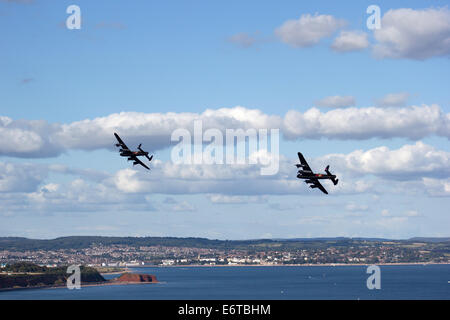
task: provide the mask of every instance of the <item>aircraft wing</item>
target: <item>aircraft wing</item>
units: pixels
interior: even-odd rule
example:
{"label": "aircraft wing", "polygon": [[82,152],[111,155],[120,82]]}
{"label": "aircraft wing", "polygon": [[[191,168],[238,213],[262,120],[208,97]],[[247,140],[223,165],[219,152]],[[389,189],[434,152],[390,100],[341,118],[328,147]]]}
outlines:
{"label": "aircraft wing", "polygon": [[149,170],[151,169],[140,160],[136,157],[132,157],[135,162],[136,162],[145,168]]}
{"label": "aircraft wing", "polygon": [[126,149],[129,150],[129,148],[127,146],[118,135],[117,133],[114,133],[115,136],[120,145],[121,145],[122,149]]}
{"label": "aircraft wing", "polygon": [[316,179],[315,178],[314,182],[311,182],[311,187],[320,189],[323,193],[328,194],[327,190],[326,190],[320,182]]}
{"label": "aircraft wing", "polygon": [[300,161],[300,163],[304,170],[309,171],[313,172],[312,171],[305,159],[303,155],[301,154],[303,153],[298,152],[298,156]]}

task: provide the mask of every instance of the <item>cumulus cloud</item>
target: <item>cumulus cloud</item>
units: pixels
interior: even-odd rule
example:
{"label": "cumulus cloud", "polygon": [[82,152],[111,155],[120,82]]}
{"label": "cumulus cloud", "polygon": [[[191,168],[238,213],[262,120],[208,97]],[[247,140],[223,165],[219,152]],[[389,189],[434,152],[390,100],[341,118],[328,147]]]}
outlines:
{"label": "cumulus cloud", "polygon": [[[300,180],[296,178],[296,171],[294,165],[298,160],[280,156],[280,171],[274,176],[261,176],[259,165],[197,165],[175,164],[168,162],[155,163],[152,175],[138,174],[139,168],[119,170],[110,181],[122,192],[129,193],[193,194],[207,194],[210,201],[214,203],[254,203],[267,201],[265,195],[311,194],[307,186]],[[374,181],[369,181],[363,178],[355,178],[348,175],[337,186],[333,187],[333,193],[340,194],[350,194],[373,191],[376,185]],[[320,171],[321,166],[313,167]],[[336,173],[343,177],[338,169]],[[310,165],[316,164],[313,160]],[[328,187],[328,182],[323,183]]]}
{"label": "cumulus cloud", "polygon": [[357,150],[345,155],[343,154],[332,154],[324,156],[319,160],[323,163],[332,163],[337,167],[356,174],[371,174],[380,176],[386,179],[398,179],[415,180],[424,177],[440,177],[445,178],[450,177],[450,153],[445,151],[439,150],[420,141],[412,145],[405,145],[395,150],[391,150],[384,146],[375,148],[365,151],[361,150]]}
{"label": "cumulus cloud", "polygon": [[289,139],[307,138],[354,139],[361,139],[403,137],[415,140],[434,134],[449,137],[450,131],[450,125],[449,116],[443,113],[440,107],[436,105],[424,106],[413,106],[405,108],[378,108],[374,107],[362,108],[351,108],[331,110],[324,113],[316,108],[312,108],[303,113],[293,110],[289,111],[284,118],[283,125],[283,132],[285,137]]}
{"label": "cumulus cloud", "polygon": [[[80,178],[77,178],[67,183],[63,184],[48,183],[41,185],[36,191],[23,194],[15,198],[15,202],[11,207],[22,210],[26,208],[33,211],[50,213],[55,212],[86,212],[109,211],[125,211],[129,210],[136,211],[156,211],[155,206],[142,195],[131,194],[121,192],[111,185],[106,181],[98,182],[89,182]],[[21,207],[16,206],[19,202]]]}
{"label": "cumulus cloud", "polygon": [[363,50],[369,46],[368,36],[367,33],[358,31],[341,31],[338,37],[337,36],[330,47],[335,51],[340,52],[346,52]]}
{"label": "cumulus cloud", "polygon": [[[129,147],[134,148],[141,142],[145,149],[151,151],[163,149],[172,145],[171,136],[174,130],[183,128],[192,133],[195,120],[201,120],[203,131],[214,128],[225,134],[226,129],[279,129],[286,139],[317,139],[321,138],[338,139],[362,139],[403,137],[415,140],[434,135],[450,138],[450,114],[445,114],[438,105],[423,105],[400,108],[381,108],[375,107],[338,109],[322,112],[316,107],[303,112],[292,110],[282,116],[266,114],[257,109],[248,109],[240,106],[232,108],[208,109],[202,113],[153,113],[123,112],[93,119],[88,119],[65,124],[51,123],[41,120],[14,120],[7,117],[0,117],[0,134],[3,139],[0,145],[0,155],[27,158],[37,158],[54,157],[69,150],[91,150],[106,149],[113,150],[115,141],[113,132],[117,132],[124,137]],[[335,96],[323,99],[319,103],[330,106],[341,106],[352,103],[352,97]]]}
{"label": "cumulus cloud", "polygon": [[81,177],[84,179],[92,181],[101,181],[105,179],[111,175],[107,173],[100,171],[87,168],[88,169],[83,169],[70,167],[66,165],[58,164],[50,164],[45,167],[49,170],[49,172],[76,176]]}
{"label": "cumulus cloud", "polygon": [[[223,165],[174,165],[171,163],[164,163],[158,166],[155,166],[152,175],[140,175],[133,169],[127,169],[121,170],[115,174],[114,181],[116,186],[120,191],[128,193],[150,193],[173,194],[222,194],[233,195],[280,194],[287,192],[298,183],[294,178],[284,178],[277,176],[273,176],[266,178],[260,175],[258,166],[247,165],[243,166]],[[219,201],[218,197],[212,198]],[[220,200],[225,201],[224,197]]]}
{"label": "cumulus cloud", "polygon": [[315,15],[303,14],[298,20],[289,20],[285,22],[279,27],[275,31],[276,36],[278,36],[282,42],[298,48],[309,47],[317,44],[322,39],[330,36],[347,23],[344,20],[338,19],[330,15],[320,15],[316,13]]}
{"label": "cumulus cloud", "polygon": [[317,101],[316,100],[316,105],[320,107],[339,108],[353,106],[356,104],[356,99],[352,96],[329,96]]}
{"label": "cumulus cloud", "polygon": [[48,174],[48,170],[43,166],[28,164],[14,163],[10,163],[0,162],[0,192],[28,192],[35,191],[38,186],[46,178]]}
{"label": "cumulus cloud", "polygon": [[233,108],[223,108],[215,110],[208,109],[201,113],[153,113],[123,112],[93,119],[87,119],[66,124],[55,123],[51,124],[42,120],[16,120],[6,117],[0,117],[0,134],[3,139],[0,149],[0,155],[4,155],[20,157],[34,157],[39,158],[56,156],[67,150],[74,149],[83,150],[112,149],[115,142],[113,131],[127,136],[126,142],[130,148],[141,143],[149,150],[156,150],[165,148],[171,145],[170,137],[173,131],[182,127],[193,133],[193,125],[195,120],[202,120],[203,130],[215,128],[223,132],[227,129],[240,128],[245,130],[251,128],[260,129],[280,128],[281,116],[268,115],[256,109],[249,109],[238,106]]}
{"label": "cumulus cloud", "polygon": [[410,95],[406,92],[401,92],[397,93],[391,93],[386,95],[380,99],[376,101],[378,106],[383,107],[401,107],[405,106],[408,99]]}
{"label": "cumulus cloud", "polygon": [[[89,119],[64,125],[55,137],[56,141],[63,141],[68,147],[87,150],[101,148],[111,145],[111,136],[114,131],[127,135],[127,140],[131,145],[143,142],[150,149],[160,149],[171,145],[170,138],[173,131],[182,127],[193,132],[193,125],[195,120],[202,120],[203,129],[216,128],[224,132],[228,128],[241,128],[245,129],[252,128],[271,128],[278,127],[280,120],[278,116],[267,115],[256,109],[247,109],[239,106],[232,108],[223,108],[215,110],[208,109],[201,114],[193,113],[152,113],[124,112],[90,120]],[[84,141],[87,136],[97,136],[89,141]]]}
{"label": "cumulus cloud", "polygon": [[13,120],[7,117],[0,116],[0,135],[2,138],[2,142],[0,146],[0,155],[5,155],[23,157],[51,157],[57,155],[61,152],[62,148],[59,144],[52,141],[52,137],[60,127],[56,124],[50,124],[43,120]]}
{"label": "cumulus cloud", "polygon": [[449,56],[450,52],[450,10],[446,7],[441,8],[432,8],[415,10],[406,8],[396,9],[392,9],[386,12],[381,21],[381,28],[374,31],[374,36],[377,42],[373,47],[373,51],[376,57],[381,58],[405,58],[419,60],[424,60],[432,57],[445,56]]}
{"label": "cumulus cloud", "polygon": [[445,179],[441,179],[424,177],[422,180],[423,184],[426,189],[427,193],[432,196],[443,197],[449,197],[450,195],[450,178]]}
{"label": "cumulus cloud", "polygon": [[[152,174],[142,174],[139,167],[123,169],[111,174],[97,173],[95,179],[89,179],[90,173],[72,168],[56,165],[0,163],[0,200],[2,204],[1,214],[26,211],[53,212],[83,212],[132,210],[137,211],[196,211],[196,206],[184,200],[182,201],[169,195],[181,195],[204,194],[213,204],[267,203],[269,207],[278,210],[292,210],[298,206],[274,204],[268,202],[270,195],[291,195],[320,197],[321,193],[311,191],[306,184],[296,178],[295,164],[297,159],[280,156],[280,172],[273,176],[260,176],[259,165],[175,165],[170,162],[155,161]],[[345,154],[331,154],[308,160],[313,170],[320,171],[329,163],[333,173],[337,174],[340,180],[338,185],[334,186],[328,181],[323,182],[325,187],[329,189],[330,195],[361,194],[404,193],[446,197],[450,196],[450,153],[420,142],[392,150],[386,147],[380,147],[367,150],[358,150]],[[370,208],[363,203],[348,202],[343,209],[350,212],[365,212]],[[58,182],[48,181],[50,172],[76,176],[67,182]],[[421,214],[410,210],[400,214],[392,214],[387,210],[383,215],[387,218],[398,217],[415,217]],[[162,203],[156,203],[153,199],[153,194],[161,194],[169,196]]]}

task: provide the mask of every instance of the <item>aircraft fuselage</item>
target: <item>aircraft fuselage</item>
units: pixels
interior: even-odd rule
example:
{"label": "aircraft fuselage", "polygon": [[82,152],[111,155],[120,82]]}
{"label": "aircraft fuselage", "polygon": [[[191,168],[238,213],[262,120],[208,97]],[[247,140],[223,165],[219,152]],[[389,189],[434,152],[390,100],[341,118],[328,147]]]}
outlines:
{"label": "aircraft fuselage", "polygon": [[336,175],[322,174],[308,173],[302,172],[297,175],[297,178],[303,179],[307,179],[311,178],[316,179],[330,179],[332,180],[336,178]]}
{"label": "aircraft fuselage", "polygon": [[149,152],[141,151],[136,151],[124,150],[120,150],[120,156],[126,157],[135,156],[145,156],[149,154]]}

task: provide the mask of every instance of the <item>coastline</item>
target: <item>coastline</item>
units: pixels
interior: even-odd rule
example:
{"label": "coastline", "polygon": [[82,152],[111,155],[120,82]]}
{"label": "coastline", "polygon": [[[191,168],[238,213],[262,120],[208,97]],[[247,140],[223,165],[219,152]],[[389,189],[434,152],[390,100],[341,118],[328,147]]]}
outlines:
{"label": "coastline", "polygon": [[[109,281],[93,283],[81,284],[81,288],[86,287],[106,286],[113,285],[125,285],[146,284],[155,284],[160,283],[159,281],[149,282],[135,282],[113,281],[109,280]],[[63,285],[55,286],[56,285],[42,286],[20,287],[6,288],[0,288],[0,293],[4,291],[22,290],[39,289],[56,289],[67,288],[66,284]],[[72,290],[76,290],[78,289],[74,289]]]}
{"label": "coastline", "polygon": [[427,263],[419,262],[401,262],[399,263],[379,263],[369,264],[367,263],[363,264],[359,263],[346,264],[342,263],[330,264],[248,264],[214,265],[200,265],[196,264],[184,265],[172,265],[168,266],[154,265],[147,265],[136,267],[137,268],[172,268],[195,267],[321,267],[326,266],[330,267],[353,266],[368,266],[372,265],[383,266],[421,265],[450,265],[450,262],[425,262]]}
{"label": "coastline", "polygon": [[[202,267],[206,268],[211,267],[334,267],[357,266],[367,267],[371,264],[297,264],[264,265],[232,264],[234,265],[184,265],[162,266],[157,265],[153,266],[148,265],[137,267],[140,268],[173,268],[196,267]],[[111,279],[103,282],[89,283],[81,284],[81,288],[85,287],[106,286],[119,285],[152,284],[162,283],[160,281],[146,282],[118,281]],[[19,290],[44,289],[56,289],[67,288],[66,284],[56,286],[52,285],[24,287],[0,288],[0,292]],[[450,263],[420,263],[416,262],[414,263],[389,263],[375,264],[378,266],[397,266],[420,265],[426,266],[431,265],[450,265]],[[112,273],[102,273],[105,274],[122,274],[119,272],[114,272]],[[131,273],[133,268],[130,268]]]}

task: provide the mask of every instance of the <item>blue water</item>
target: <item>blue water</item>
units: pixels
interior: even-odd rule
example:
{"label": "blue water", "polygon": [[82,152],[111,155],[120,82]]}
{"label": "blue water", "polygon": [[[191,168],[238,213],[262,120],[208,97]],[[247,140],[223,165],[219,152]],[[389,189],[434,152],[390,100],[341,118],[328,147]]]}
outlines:
{"label": "blue water", "polygon": [[170,267],[134,268],[133,272],[155,274],[160,283],[154,284],[84,287],[79,290],[69,290],[65,288],[51,289],[35,289],[0,292],[0,299],[170,299],[325,299],[450,299],[450,265],[407,265],[403,266],[381,266],[381,290],[369,290],[365,284],[370,275],[366,273],[367,266],[329,266],[299,267],[292,266],[280,267]]}

